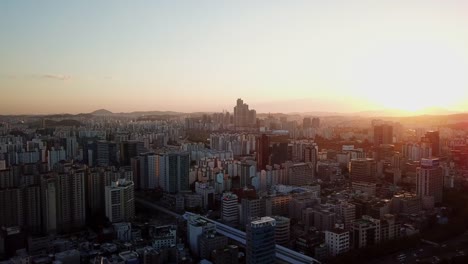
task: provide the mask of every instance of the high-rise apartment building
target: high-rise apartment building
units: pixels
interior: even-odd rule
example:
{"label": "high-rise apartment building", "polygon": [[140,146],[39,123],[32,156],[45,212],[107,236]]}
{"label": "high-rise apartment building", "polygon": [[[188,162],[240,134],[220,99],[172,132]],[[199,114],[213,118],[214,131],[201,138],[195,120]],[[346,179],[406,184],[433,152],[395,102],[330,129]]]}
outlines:
{"label": "high-rise apartment building", "polygon": [[256,123],[256,111],[252,109],[253,110],[249,110],[249,106],[243,102],[243,100],[239,98],[237,101],[236,105],[234,108],[234,125],[237,127],[245,127],[254,126]]}
{"label": "high-rise apartment building", "polygon": [[165,153],[162,157],[164,162],[160,164],[161,168],[160,170],[161,172],[160,176],[163,181],[163,185],[161,186],[166,192],[173,193],[190,190],[190,181],[189,177],[190,171],[190,156],[188,152],[175,152],[171,153]]}
{"label": "high-rise apartment building", "polygon": [[276,219],[269,217],[263,217],[261,218],[252,220],[247,224],[246,231],[246,264],[270,264],[275,262],[275,233]]}
{"label": "high-rise apartment building", "polygon": [[60,173],[56,176],[57,182],[56,188],[57,194],[57,227],[59,232],[69,232],[80,228],[85,225],[86,215],[85,210],[86,206],[85,201],[85,171],[83,170],[68,169],[68,171]]}
{"label": "high-rise apartment building", "polygon": [[439,165],[439,158],[433,158],[431,159],[421,159],[420,165],[417,169],[416,174],[416,194],[421,197],[430,196],[434,197],[434,202],[442,202],[443,188],[443,169]]}
{"label": "high-rise apartment building", "polygon": [[113,182],[111,186],[105,186],[105,193],[106,215],[109,219],[113,223],[125,221],[129,221],[134,218],[135,214],[134,186],[134,184],[132,181],[128,181],[124,179],[120,179],[116,182]]}
{"label": "high-rise apartment building", "polygon": [[66,160],[66,153],[64,149],[63,148],[59,149],[51,148],[52,149],[47,152],[48,160],[48,167],[49,171],[51,171],[55,165],[59,162],[63,160]]}
{"label": "high-rise apartment building", "polygon": [[41,206],[41,189],[39,185],[34,185],[32,186],[28,186],[21,189],[22,207],[17,208],[14,210],[21,211],[22,209],[23,215],[23,220],[24,218],[23,224],[31,234],[37,234],[41,233],[42,229]]}

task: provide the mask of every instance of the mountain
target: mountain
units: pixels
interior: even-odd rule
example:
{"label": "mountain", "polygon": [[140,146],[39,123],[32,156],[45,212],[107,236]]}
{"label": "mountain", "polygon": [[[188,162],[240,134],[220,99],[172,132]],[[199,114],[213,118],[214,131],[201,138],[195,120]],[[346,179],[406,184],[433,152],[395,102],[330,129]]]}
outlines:
{"label": "mountain", "polygon": [[104,116],[113,115],[113,113],[112,112],[105,109],[100,109],[98,110],[97,110],[93,112],[92,112],[89,114],[100,116]]}

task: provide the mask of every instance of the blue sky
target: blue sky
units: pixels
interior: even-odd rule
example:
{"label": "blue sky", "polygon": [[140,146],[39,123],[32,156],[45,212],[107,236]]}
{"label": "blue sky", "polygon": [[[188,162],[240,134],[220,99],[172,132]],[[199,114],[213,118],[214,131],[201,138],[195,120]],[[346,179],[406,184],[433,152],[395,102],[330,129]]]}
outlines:
{"label": "blue sky", "polygon": [[468,56],[468,7],[465,1],[212,1],[0,1],[0,87],[3,99],[0,105],[0,113],[21,113],[88,112],[102,107],[114,111],[161,110],[188,111],[213,111],[230,110],[237,98],[241,97],[254,108],[257,103],[260,112],[319,111],[355,111],[391,108],[414,110],[433,106],[461,110],[465,108],[467,84]]}

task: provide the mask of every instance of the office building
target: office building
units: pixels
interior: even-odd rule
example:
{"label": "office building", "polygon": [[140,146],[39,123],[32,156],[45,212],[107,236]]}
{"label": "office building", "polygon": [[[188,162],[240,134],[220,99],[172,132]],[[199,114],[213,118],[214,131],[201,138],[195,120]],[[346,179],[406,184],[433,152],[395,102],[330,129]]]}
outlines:
{"label": "office building", "polygon": [[264,199],[251,199],[245,198],[241,200],[242,215],[241,213],[241,227],[245,227],[246,224],[249,224],[252,218],[262,217],[266,215],[266,200]]}
{"label": "office building", "polygon": [[275,239],[275,232],[276,220],[270,217],[263,217],[251,221],[247,224],[246,233],[246,264],[270,264],[276,262],[275,253],[275,248],[276,244],[273,242]]}
{"label": "office building", "polygon": [[271,218],[274,218],[276,222],[275,231],[275,243],[279,245],[285,246],[289,246],[288,245],[290,241],[290,219],[286,217],[280,216],[274,216]]}
{"label": "office building", "polygon": [[238,198],[235,194],[228,192],[229,193],[224,193],[221,199],[221,217],[222,221],[234,225],[239,223],[239,209]]}
{"label": "office building", "polygon": [[294,164],[289,167],[288,170],[288,175],[289,185],[299,186],[311,184],[313,182],[315,173],[314,174],[314,169],[311,164],[303,163],[297,163],[299,164]]}
{"label": "office building", "polygon": [[361,158],[357,159],[352,159],[350,163],[350,177],[353,182],[360,182],[375,183],[376,181],[377,167],[376,163],[374,159],[366,158]]}
{"label": "office building", "polygon": [[106,215],[108,217],[110,222],[117,223],[115,222],[129,221],[133,219],[135,215],[134,185],[133,181],[128,181],[124,179],[120,179],[116,182],[112,182],[111,186],[105,186],[105,193]]}
{"label": "office building", "polygon": [[434,197],[434,202],[442,202],[443,188],[443,172],[442,167],[439,166],[439,159],[434,158],[432,159],[422,159],[420,163],[420,167],[417,168],[416,175],[416,194],[420,197],[430,196]]}

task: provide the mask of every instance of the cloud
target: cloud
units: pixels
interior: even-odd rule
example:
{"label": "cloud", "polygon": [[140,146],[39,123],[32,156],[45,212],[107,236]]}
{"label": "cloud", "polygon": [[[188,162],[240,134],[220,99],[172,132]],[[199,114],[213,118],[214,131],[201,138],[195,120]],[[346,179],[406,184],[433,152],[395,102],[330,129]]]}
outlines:
{"label": "cloud", "polygon": [[45,74],[41,76],[42,78],[51,79],[59,80],[63,81],[70,80],[71,78],[71,76],[67,75],[48,74]]}

